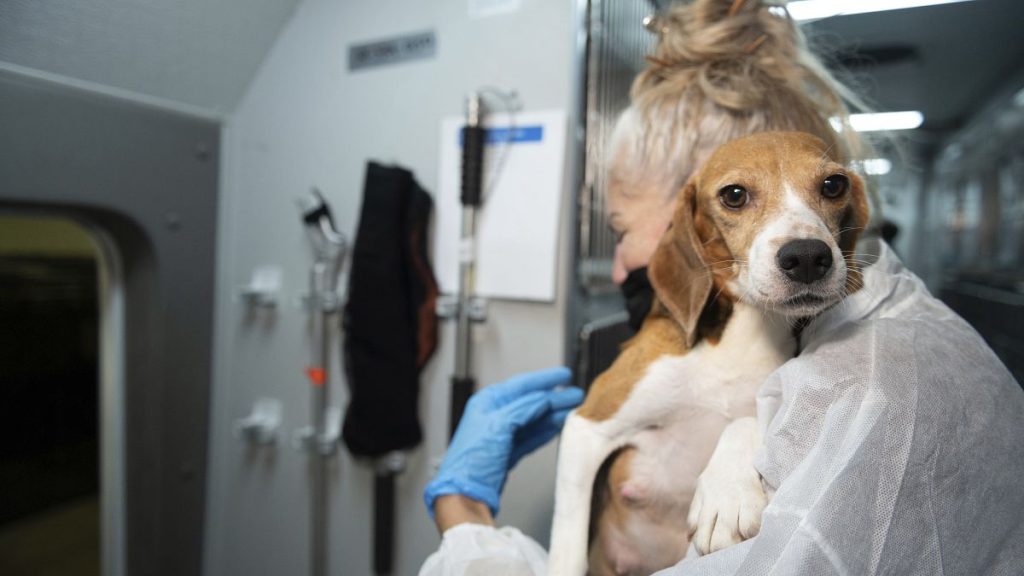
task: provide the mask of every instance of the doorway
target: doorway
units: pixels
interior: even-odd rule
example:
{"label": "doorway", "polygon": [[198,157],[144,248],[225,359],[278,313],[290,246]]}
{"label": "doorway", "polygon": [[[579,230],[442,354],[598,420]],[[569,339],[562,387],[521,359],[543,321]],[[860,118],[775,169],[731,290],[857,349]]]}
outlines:
{"label": "doorway", "polygon": [[100,446],[99,263],[94,243],[87,230],[69,219],[0,214],[0,487],[0,574],[15,576],[100,575],[101,560]]}

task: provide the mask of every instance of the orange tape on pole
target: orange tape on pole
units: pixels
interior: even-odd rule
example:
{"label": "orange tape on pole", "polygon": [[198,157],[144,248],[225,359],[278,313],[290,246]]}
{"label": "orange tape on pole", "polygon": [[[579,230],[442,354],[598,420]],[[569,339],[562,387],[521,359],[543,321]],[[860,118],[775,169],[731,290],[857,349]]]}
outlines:
{"label": "orange tape on pole", "polygon": [[320,386],[324,385],[326,376],[324,368],[309,367],[304,370],[307,376],[314,386]]}

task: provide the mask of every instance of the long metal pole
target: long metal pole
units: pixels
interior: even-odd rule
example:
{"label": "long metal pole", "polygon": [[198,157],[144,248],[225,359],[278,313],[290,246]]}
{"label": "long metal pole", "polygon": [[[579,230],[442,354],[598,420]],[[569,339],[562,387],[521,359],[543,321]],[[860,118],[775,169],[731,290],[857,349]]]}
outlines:
{"label": "long metal pole", "polygon": [[466,110],[467,122],[462,133],[463,139],[461,202],[463,207],[461,241],[459,247],[460,283],[456,329],[456,359],[452,382],[450,425],[450,435],[453,435],[466,405],[475,388],[475,382],[471,374],[472,358],[471,321],[470,306],[475,291],[476,213],[482,201],[483,155],[486,133],[482,125],[483,109],[480,95],[472,92],[468,97]]}
{"label": "long metal pole", "polygon": [[320,193],[314,189],[310,197],[300,203],[303,219],[316,253],[310,276],[309,304],[311,332],[311,345],[310,361],[306,371],[312,387],[312,426],[300,431],[301,442],[308,452],[311,459],[309,463],[311,496],[310,528],[311,576],[327,576],[328,499],[327,472],[327,461],[335,452],[338,437],[336,411],[331,409],[329,402],[330,315],[337,309],[336,282],[346,250],[344,237],[336,231],[328,206]]}
{"label": "long metal pole", "polygon": [[457,339],[455,370],[455,376],[461,378],[469,378],[471,374],[472,346],[471,335],[470,303],[475,290],[475,248],[476,206],[467,205],[463,209],[461,226],[462,238],[460,261],[459,308],[456,331]]}
{"label": "long metal pole", "polygon": [[330,293],[329,289],[330,281],[326,263],[318,261],[314,264],[311,275],[312,292],[310,296],[312,339],[312,352],[309,376],[313,386],[313,426],[315,439],[311,453],[312,481],[311,518],[312,576],[326,576],[326,548],[328,495],[326,477],[326,455],[321,453],[319,442],[328,432],[326,428],[326,410],[329,405],[328,368],[328,351],[327,316],[329,311],[326,305],[326,299]]}

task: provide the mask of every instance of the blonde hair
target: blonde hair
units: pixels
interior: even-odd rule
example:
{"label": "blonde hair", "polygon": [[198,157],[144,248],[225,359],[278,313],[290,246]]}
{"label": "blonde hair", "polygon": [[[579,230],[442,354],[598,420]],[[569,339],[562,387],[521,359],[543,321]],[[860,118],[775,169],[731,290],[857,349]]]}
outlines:
{"label": "blonde hair", "polygon": [[[652,23],[660,38],[647,67],[633,81],[630,106],[617,122],[609,149],[617,161],[611,168],[629,170],[628,180],[655,183],[671,197],[717,147],[732,139],[763,131],[794,130],[813,133],[832,147],[838,160],[844,163],[863,159],[870,148],[849,125],[847,102],[859,109],[863,107],[858,99],[838,82],[809,48],[802,33],[783,8],[755,0],[695,0],[689,3],[674,5]],[[838,131],[831,123],[838,122]]]}

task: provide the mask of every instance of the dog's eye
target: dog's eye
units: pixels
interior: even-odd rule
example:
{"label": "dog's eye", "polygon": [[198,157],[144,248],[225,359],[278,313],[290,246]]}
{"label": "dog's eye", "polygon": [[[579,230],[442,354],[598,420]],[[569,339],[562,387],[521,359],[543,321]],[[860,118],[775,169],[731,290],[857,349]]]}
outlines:
{"label": "dog's eye", "polygon": [[748,201],[748,193],[746,189],[737,185],[730,185],[723,188],[719,191],[719,197],[723,205],[730,209],[738,209],[743,207]]}
{"label": "dog's eye", "polygon": [[822,185],[821,192],[822,196],[831,199],[838,198],[847,192],[849,185],[849,181],[847,177],[840,174],[836,174],[825,179]]}

